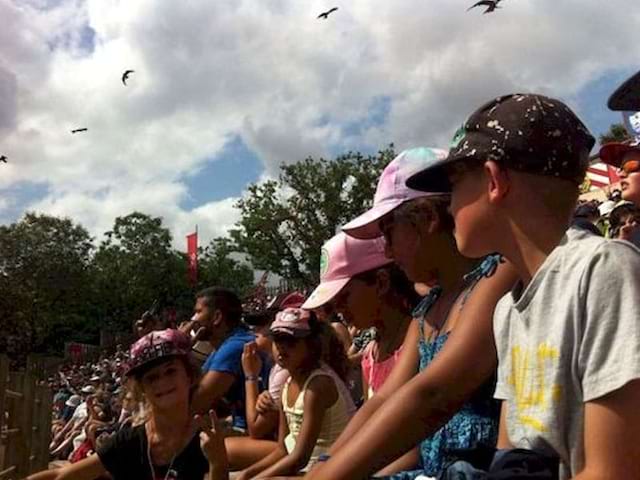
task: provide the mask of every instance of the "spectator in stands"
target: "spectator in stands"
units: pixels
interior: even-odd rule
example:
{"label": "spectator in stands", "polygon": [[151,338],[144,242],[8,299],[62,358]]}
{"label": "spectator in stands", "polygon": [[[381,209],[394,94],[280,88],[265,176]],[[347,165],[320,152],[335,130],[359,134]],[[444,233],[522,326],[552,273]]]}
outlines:
{"label": "spectator in stands", "polygon": [[237,478],[241,480],[287,475],[294,475],[311,467],[320,455],[328,449],[347,423],[355,408],[343,380],[348,367],[343,347],[331,329],[325,324],[318,321],[312,312],[291,308],[278,313],[270,329],[274,342],[277,362],[291,374],[282,392],[282,406],[277,448],[265,458],[241,472]]}
{"label": "spectator in stands", "polygon": [[190,411],[190,391],[198,377],[197,371],[190,362],[189,357],[191,344],[189,338],[178,330],[153,331],[136,342],[131,348],[131,364],[127,374],[132,389],[147,405],[148,419],[143,425],[120,431],[107,440],[97,449],[97,453],[81,461],[56,470],[50,470],[30,476],[27,480],[73,480],[77,479],[94,480],[108,473],[115,480],[155,480],[159,478],[170,479],[201,480],[208,471],[210,480],[219,480],[227,477],[227,468],[223,458],[212,458],[209,462],[201,449],[198,431],[205,427],[205,437],[208,430],[200,419],[193,420]]}
{"label": "spectator in stands", "polygon": [[342,314],[349,325],[353,325],[359,330],[375,328],[376,336],[364,349],[362,361],[363,396],[365,400],[378,391],[388,376],[399,357],[402,350],[402,343],[411,320],[411,312],[418,302],[418,297],[406,276],[385,254],[385,244],[382,238],[361,240],[339,233],[323,245],[322,250],[326,266],[321,276],[321,282],[303,305],[304,309],[316,309],[330,302],[334,304],[336,311]]}
{"label": "spectator in stands", "polygon": [[621,180],[622,198],[635,204],[640,206],[640,144],[636,143],[610,143],[602,146],[599,155],[603,162],[618,168]]}
{"label": "spectator in stands", "polygon": [[640,247],[640,208],[631,202],[623,202],[614,208],[610,214],[609,218],[610,226],[610,234],[611,238],[629,241]]}
{"label": "spectator in stands", "polygon": [[[247,427],[245,415],[245,378],[242,367],[241,358],[245,343],[255,341],[255,336],[241,323],[242,311],[240,299],[230,290],[218,287],[212,287],[201,291],[196,296],[195,312],[190,329],[204,327],[206,331],[206,337],[217,349],[209,357],[203,366],[203,377],[194,392],[192,406],[195,412],[202,413],[212,409],[224,396],[229,401],[232,415],[232,429],[245,433]],[[265,362],[260,376],[262,390],[266,387],[265,383],[268,376],[268,366]]]}
{"label": "spectator in stands", "polygon": [[[492,315],[496,302],[515,283],[516,277],[510,266],[501,264],[497,255],[480,262],[464,258],[456,249],[452,219],[448,213],[449,197],[436,190],[422,192],[405,187],[405,181],[410,175],[443,159],[447,153],[439,149],[420,148],[402,152],[385,168],[378,185],[373,208],[355,221],[346,225],[343,231],[358,238],[374,238],[384,233],[387,252],[413,282],[426,284],[431,288],[414,312],[415,321],[411,322],[404,340],[402,354],[382,388],[360,409],[331,450],[331,459],[311,472],[310,478],[346,479],[363,477],[385,467],[379,474],[396,474],[390,478],[412,478],[437,475],[447,461],[450,448],[470,448],[479,444],[494,444],[497,437],[497,405],[492,399],[496,361],[493,346]],[[427,434],[408,440],[396,427],[400,420],[410,422],[414,428]],[[410,464],[411,456],[406,454],[419,443],[420,467]],[[402,406],[397,402],[398,392],[413,391],[412,395],[402,394]],[[419,405],[421,409],[420,416],[406,416]]]}

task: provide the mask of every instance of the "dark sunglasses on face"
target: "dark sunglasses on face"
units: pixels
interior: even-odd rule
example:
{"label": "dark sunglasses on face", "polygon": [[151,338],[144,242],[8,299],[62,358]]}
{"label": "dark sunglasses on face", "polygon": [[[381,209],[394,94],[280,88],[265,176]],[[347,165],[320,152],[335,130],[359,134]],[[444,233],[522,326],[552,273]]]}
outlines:
{"label": "dark sunglasses on face", "polygon": [[629,160],[621,165],[620,170],[622,172],[623,172],[628,175],[629,174],[640,171],[640,160]]}

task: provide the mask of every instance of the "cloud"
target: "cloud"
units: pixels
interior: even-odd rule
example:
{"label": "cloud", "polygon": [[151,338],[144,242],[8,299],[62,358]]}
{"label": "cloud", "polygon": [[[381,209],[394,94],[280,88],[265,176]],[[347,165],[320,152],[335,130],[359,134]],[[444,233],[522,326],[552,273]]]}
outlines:
{"label": "cloud", "polygon": [[[400,148],[418,145],[445,145],[454,130],[474,108],[493,96],[512,91],[539,91],[562,97],[577,109],[584,108],[583,89],[602,75],[634,65],[640,53],[636,32],[640,17],[640,8],[634,0],[611,0],[607,3],[572,0],[524,0],[504,3],[504,8],[492,15],[464,11],[467,4],[445,0],[391,2],[382,0],[350,0],[324,22],[314,18],[327,5],[289,0],[218,0],[214,2],[174,2],[107,0],[0,0],[0,150],[13,160],[0,170],[0,195],[19,184],[46,184],[44,196],[23,200],[22,211],[29,209],[72,217],[98,235],[111,227],[114,217],[138,210],[163,217],[177,239],[197,223],[204,240],[224,233],[237,218],[235,197],[186,209],[179,206],[189,193],[184,179],[219,156],[229,139],[237,136],[257,154],[264,166],[263,179],[275,176],[278,164],[353,148],[378,149],[393,141]],[[123,70],[135,69],[126,87],[119,81]],[[70,129],[87,126],[86,134],[70,135]]]}

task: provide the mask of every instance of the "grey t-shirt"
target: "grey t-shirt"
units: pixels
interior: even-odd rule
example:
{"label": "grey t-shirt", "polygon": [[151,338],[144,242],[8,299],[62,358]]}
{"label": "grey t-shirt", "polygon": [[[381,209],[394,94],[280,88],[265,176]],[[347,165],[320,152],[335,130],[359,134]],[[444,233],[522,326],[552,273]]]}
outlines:
{"label": "grey t-shirt", "polygon": [[560,245],[554,249],[525,289],[517,286],[498,303],[494,317],[494,332],[499,360],[496,398],[507,401],[507,430],[510,442],[518,447],[551,451],[561,458],[560,478],[569,478],[584,468],[584,404],[620,388],[632,380],[640,377],[640,250],[626,242],[605,239],[570,229]]}

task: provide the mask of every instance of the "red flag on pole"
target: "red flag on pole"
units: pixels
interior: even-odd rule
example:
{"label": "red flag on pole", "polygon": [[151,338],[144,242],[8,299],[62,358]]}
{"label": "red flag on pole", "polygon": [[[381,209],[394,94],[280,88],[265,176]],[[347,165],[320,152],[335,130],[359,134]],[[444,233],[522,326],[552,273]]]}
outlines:
{"label": "red flag on pole", "polygon": [[188,275],[189,283],[193,286],[195,286],[197,282],[198,264],[197,254],[198,244],[198,234],[196,229],[196,232],[191,234],[187,235],[187,251],[188,271]]}

